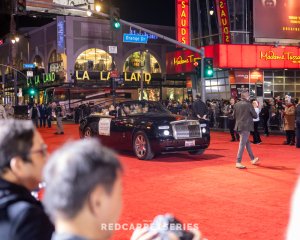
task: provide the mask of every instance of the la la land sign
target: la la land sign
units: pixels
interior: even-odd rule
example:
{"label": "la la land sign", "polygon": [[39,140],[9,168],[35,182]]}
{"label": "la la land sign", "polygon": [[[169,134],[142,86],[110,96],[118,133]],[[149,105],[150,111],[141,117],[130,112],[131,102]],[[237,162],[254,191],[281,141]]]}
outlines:
{"label": "la la land sign", "polygon": [[[111,73],[102,71],[98,73],[97,79],[93,79],[95,78],[90,76],[92,74],[87,71],[75,71],[76,79],[80,81],[89,80],[94,80],[107,81],[110,79],[111,75]],[[140,81],[142,77],[141,73],[137,73],[125,72],[123,74],[125,83],[126,82],[129,82]],[[143,73],[143,78],[146,83],[149,84],[151,81],[152,77],[150,73],[146,72]]]}
{"label": "la la land sign", "polygon": [[32,77],[27,79],[27,87],[34,86],[39,86],[41,84],[50,83],[48,82],[53,82],[57,79],[55,79],[55,74],[56,73],[52,72],[50,73],[49,73],[41,75],[36,75]]}

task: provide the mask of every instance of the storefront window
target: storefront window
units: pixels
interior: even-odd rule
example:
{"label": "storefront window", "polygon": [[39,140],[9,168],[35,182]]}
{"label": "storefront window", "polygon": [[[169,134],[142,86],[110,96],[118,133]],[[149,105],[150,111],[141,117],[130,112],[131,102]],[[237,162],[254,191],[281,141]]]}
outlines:
{"label": "storefront window", "polygon": [[103,50],[95,48],[91,48],[81,53],[76,60],[75,65],[75,70],[88,71],[107,71],[111,69],[112,62],[112,58],[108,53]]}
{"label": "storefront window", "polygon": [[56,50],[55,50],[51,53],[49,61],[49,72],[61,73],[63,76],[64,67],[63,60],[61,54],[57,54]]}
{"label": "storefront window", "polygon": [[[144,89],[143,92],[143,99],[145,100],[155,101],[159,101],[160,99],[160,90],[158,89]],[[139,99],[140,100],[142,99],[141,96],[141,89],[138,89]]]}
{"label": "storefront window", "polygon": [[287,70],[289,71],[265,71],[264,74],[264,97],[267,98],[275,97],[279,96],[282,98],[287,94],[291,96],[292,97],[299,97],[300,93],[300,85],[298,88],[298,84],[300,84],[299,71],[293,71]]}
{"label": "storefront window", "polygon": [[224,71],[220,70],[221,71],[216,71],[214,77],[206,80],[206,87],[207,99],[216,99],[214,98],[221,99],[228,99],[230,96],[230,88],[229,83],[227,77],[225,80],[224,76],[228,75],[228,71]]}
{"label": "storefront window", "polygon": [[160,65],[157,60],[153,55],[146,51],[142,52],[135,52],[128,57],[125,62],[124,67],[124,72],[140,72],[141,70],[141,66],[143,69],[143,71],[150,73],[161,73],[161,70]]}
{"label": "storefront window", "polygon": [[163,95],[163,99],[166,99],[173,100],[177,101],[181,103],[187,98],[188,98],[187,89],[185,88],[164,88],[162,93]]}

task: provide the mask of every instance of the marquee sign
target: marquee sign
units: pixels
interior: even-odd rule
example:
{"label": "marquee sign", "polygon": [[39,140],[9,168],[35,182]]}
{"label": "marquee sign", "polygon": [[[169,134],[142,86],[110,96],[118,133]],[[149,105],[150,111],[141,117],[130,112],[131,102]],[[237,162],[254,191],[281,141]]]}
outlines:
{"label": "marquee sign", "polygon": [[[212,57],[214,60],[214,67],[219,68],[244,68],[253,69],[257,68],[262,69],[300,69],[300,48],[285,46],[276,47],[268,45],[257,45],[220,44],[216,45],[205,46],[205,51],[206,57]],[[190,73],[194,72],[193,62],[200,58],[198,54],[188,50],[184,50],[180,51],[175,51],[166,54],[166,66],[167,74],[171,74]]]}
{"label": "marquee sign", "polygon": [[[75,71],[75,76],[78,81],[92,80],[101,81],[109,81],[111,77],[111,72],[106,72],[102,71],[98,72],[80,71]],[[123,73],[124,83],[128,82],[139,82],[141,79],[141,73],[139,72],[125,72]],[[152,76],[151,74],[147,72],[143,72],[143,78],[146,84],[148,84],[151,82]]]}
{"label": "marquee sign", "polygon": [[176,2],[176,40],[180,42],[189,45],[191,44],[190,39],[190,8],[190,1],[188,0],[175,0]]}
{"label": "marquee sign", "polygon": [[218,15],[218,19],[220,26],[222,38],[222,43],[230,44],[231,43],[230,28],[229,14],[228,13],[227,0],[216,0],[216,3]]}
{"label": "marquee sign", "polygon": [[48,73],[40,75],[34,75],[33,77],[27,78],[26,83],[27,83],[27,87],[36,86],[40,86],[38,85],[54,82],[57,80],[54,72],[49,72],[51,73]]}

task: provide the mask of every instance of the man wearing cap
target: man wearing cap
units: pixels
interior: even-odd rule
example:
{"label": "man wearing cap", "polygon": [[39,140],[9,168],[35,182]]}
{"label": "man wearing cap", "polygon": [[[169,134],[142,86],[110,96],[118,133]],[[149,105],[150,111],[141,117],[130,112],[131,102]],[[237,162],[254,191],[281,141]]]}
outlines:
{"label": "man wearing cap", "polygon": [[236,118],[235,130],[239,133],[240,137],[239,149],[238,151],[236,164],[236,168],[242,169],[247,168],[241,163],[244,150],[246,146],[246,148],[252,163],[254,166],[259,160],[259,158],[254,156],[253,152],[252,151],[249,139],[250,131],[254,131],[254,124],[253,119],[257,118],[257,113],[256,113],[254,108],[250,102],[249,103],[250,96],[248,90],[244,90],[241,94],[241,101],[235,104],[234,115],[235,120]]}

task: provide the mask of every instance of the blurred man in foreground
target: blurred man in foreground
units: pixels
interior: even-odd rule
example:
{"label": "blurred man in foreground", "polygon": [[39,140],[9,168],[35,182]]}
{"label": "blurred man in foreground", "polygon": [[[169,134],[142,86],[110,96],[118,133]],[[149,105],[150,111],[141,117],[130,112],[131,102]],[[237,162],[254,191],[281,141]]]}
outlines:
{"label": "blurred man in foreground", "polygon": [[[98,140],[94,139],[87,139],[67,144],[53,154],[47,164],[44,174],[46,184],[46,188],[44,198],[44,202],[47,211],[50,215],[54,222],[56,230],[52,240],[109,240],[113,233],[121,211],[122,199],[122,186],[121,182],[122,172],[122,167],[116,155],[110,150],[100,144]],[[150,231],[146,228],[142,229],[137,229],[132,236],[131,240],[159,240],[158,235],[158,231]],[[176,236],[168,239],[180,240]],[[199,237],[192,240],[199,240]]]}
{"label": "blurred man in foreground", "polygon": [[10,120],[1,120],[0,123],[0,214],[0,240],[50,240],[54,228],[47,216],[44,212],[41,204],[31,195],[31,191],[37,188],[42,178],[42,170],[44,166],[47,155],[47,148],[39,132],[35,130],[32,121]]}

